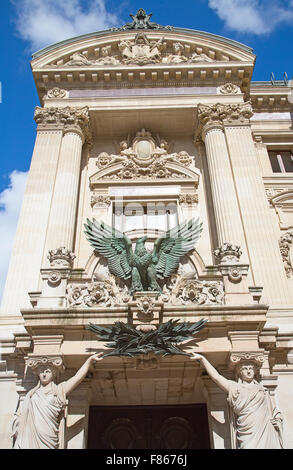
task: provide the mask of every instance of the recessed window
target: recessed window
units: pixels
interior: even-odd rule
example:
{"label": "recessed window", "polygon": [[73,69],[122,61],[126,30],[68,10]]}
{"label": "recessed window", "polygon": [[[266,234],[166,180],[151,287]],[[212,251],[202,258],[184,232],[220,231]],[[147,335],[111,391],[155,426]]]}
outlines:
{"label": "recessed window", "polygon": [[273,172],[276,173],[282,173],[293,172],[293,155],[291,150],[269,150],[268,152]]}
{"label": "recessed window", "polygon": [[132,202],[122,204],[115,204],[113,214],[113,226],[122,232],[127,232],[133,230],[145,229],[150,230],[159,230],[166,231],[178,225],[178,219],[177,206],[176,202],[152,202],[148,203]]}

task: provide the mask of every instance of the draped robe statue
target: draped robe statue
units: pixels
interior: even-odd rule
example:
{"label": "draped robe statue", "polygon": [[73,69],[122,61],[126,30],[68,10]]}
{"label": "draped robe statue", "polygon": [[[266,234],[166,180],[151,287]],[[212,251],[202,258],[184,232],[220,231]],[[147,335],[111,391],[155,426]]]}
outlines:
{"label": "draped robe statue", "polygon": [[192,358],[200,361],[213,381],[223,390],[228,394],[228,402],[234,414],[234,425],[236,433],[236,448],[241,449],[279,449],[283,448],[282,433],[282,416],[280,412],[273,403],[268,391],[259,383],[254,379],[256,371],[255,366],[252,362],[245,362],[240,365],[238,371],[239,377],[238,382],[227,379],[219,374],[216,370],[207,360],[207,359],[199,354],[194,353]]}
{"label": "draped robe statue", "polygon": [[57,449],[59,446],[59,427],[61,418],[66,405],[66,398],[77,386],[84,378],[89,370],[90,366],[95,362],[101,359],[101,354],[97,354],[88,358],[88,359],[75,375],[70,379],[57,385],[54,382],[54,370],[52,366],[43,366],[39,373],[39,381],[37,386],[28,392],[19,410],[15,415],[14,421],[12,425],[12,436],[14,439],[14,449]]}

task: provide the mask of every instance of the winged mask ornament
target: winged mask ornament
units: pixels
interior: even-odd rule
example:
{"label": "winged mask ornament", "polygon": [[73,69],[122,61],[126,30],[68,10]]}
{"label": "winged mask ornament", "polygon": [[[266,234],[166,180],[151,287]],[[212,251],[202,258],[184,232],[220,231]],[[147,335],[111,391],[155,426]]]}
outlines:
{"label": "winged mask ornament", "polygon": [[85,228],[85,233],[89,242],[96,251],[107,259],[109,271],[120,279],[126,280],[131,279],[130,294],[143,291],[152,291],[163,292],[158,281],[168,278],[179,266],[180,258],[195,248],[196,243],[199,241],[202,230],[202,224],[199,218],[193,218],[165,232],[155,242],[152,252],[148,251],[144,246],[148,236],[143,236],[136,241],[136,245],[133,252],[131,240],[123,233],[113,227],[109,226],[102,221],[92,220],[87,219],[87,224],[84,224]]}

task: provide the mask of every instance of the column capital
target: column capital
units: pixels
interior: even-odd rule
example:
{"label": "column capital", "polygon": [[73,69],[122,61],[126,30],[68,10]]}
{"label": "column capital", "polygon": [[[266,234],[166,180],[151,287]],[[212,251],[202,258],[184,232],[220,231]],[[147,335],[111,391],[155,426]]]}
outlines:
{"label": "column capital", "polygon": [[41,371],[45,368],[51,368],[55,376],[56,376],[64,372],[65,368],[63,360],[63,355],[60,354],[44,355],[29,354],[25,359],[26,369],[30,368],[34,375],[39,375]]}
{"label": "column capital", "polygon": [[197,133],[202,135],[203,140],[208,131],[215,129],[223,129],[223,124],[240,124],[247,123],[253,115],[253,111],[252,106],[250,101],[242,103],[225,104],[219,103],[210,105],[198,104],[198,115],[199,127]]}
{"label": "column capital", "polygon": [[63,130],[64,133],[72,132],[80,135],[84,142],[91,143],[92,138],[91,137],[90,124],[89,109],[87,106],[83,107],[68,107],[36,107],[34,117],[35,120],[38,125],[38,130]]}

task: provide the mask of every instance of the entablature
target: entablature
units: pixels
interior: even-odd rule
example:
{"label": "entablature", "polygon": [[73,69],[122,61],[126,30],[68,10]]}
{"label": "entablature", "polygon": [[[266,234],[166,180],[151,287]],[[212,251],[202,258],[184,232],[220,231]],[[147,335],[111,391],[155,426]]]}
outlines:
{"label": "entablature", "polygon": [[109,31],[72,39],[48,48],[34,56],[32,63],[32,68],[41,100],[53,86],[60,86],[67,89],[73,89],[80,85],[97,88],[149,87],[164,86],[193,86],[201,83],[222,85],[229,80],[238,85],[245,93],[251,79],[255,57],[249,48],[232,41],[212,35],[178,29],[174,31],[146,31],[142,32],[124,31]]}

